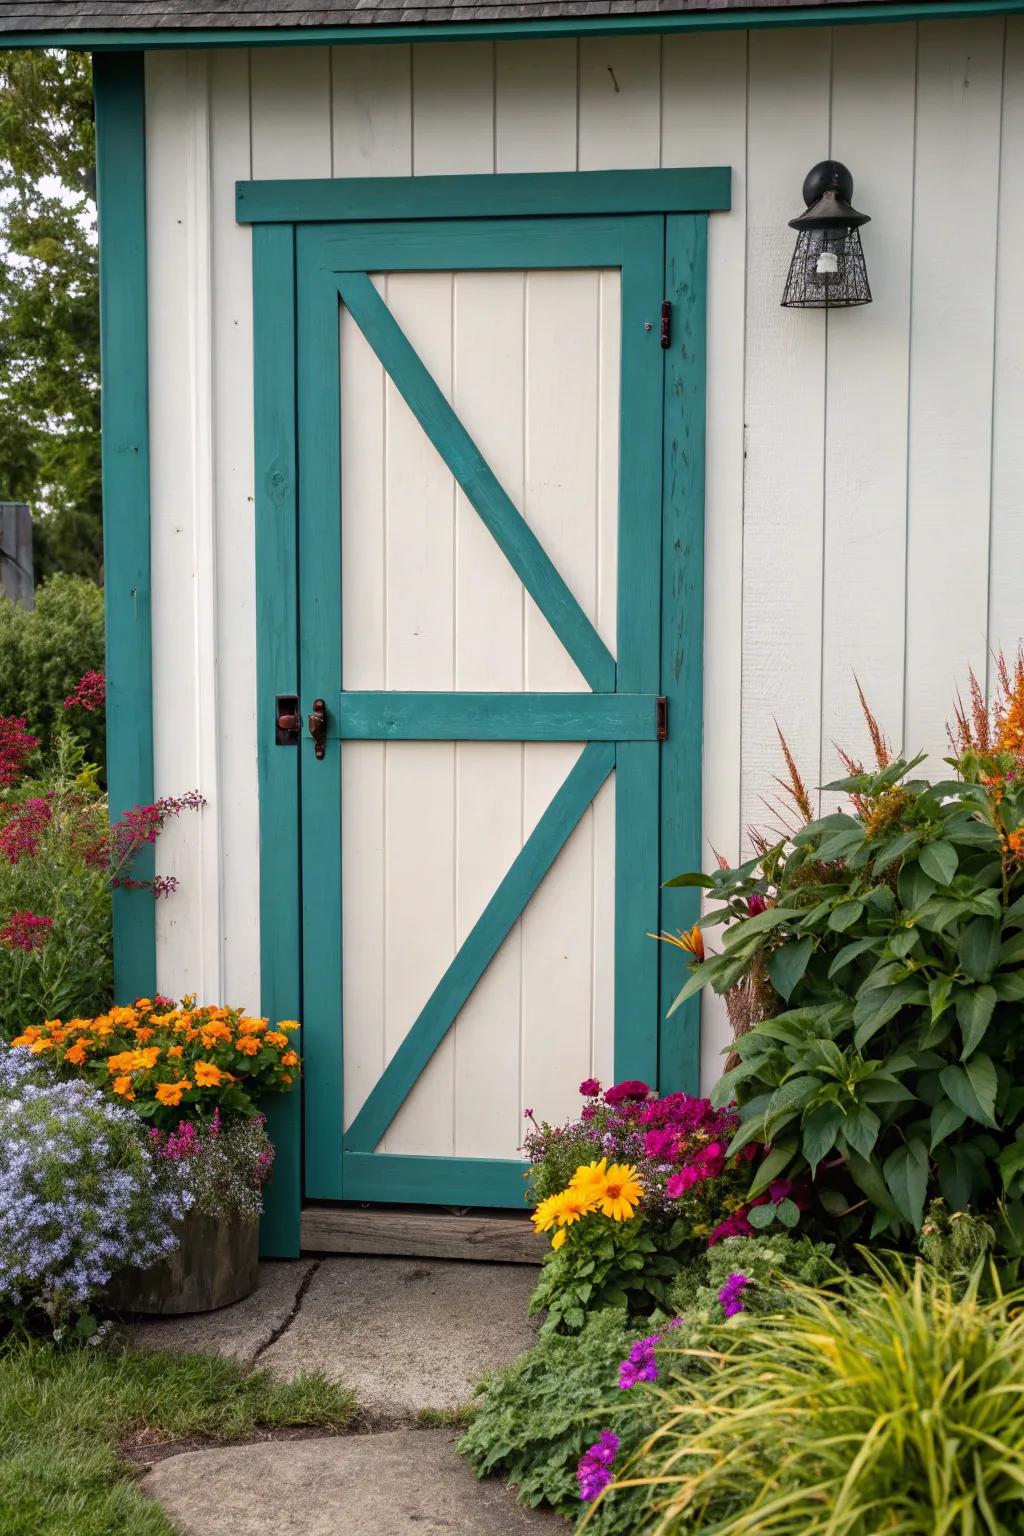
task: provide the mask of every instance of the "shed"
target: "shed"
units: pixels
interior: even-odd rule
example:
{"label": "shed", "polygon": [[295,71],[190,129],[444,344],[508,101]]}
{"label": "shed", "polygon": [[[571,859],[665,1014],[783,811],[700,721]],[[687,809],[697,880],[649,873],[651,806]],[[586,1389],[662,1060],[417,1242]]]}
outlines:
{"label": "shed", "polygon": [[[835,744],[863,745],[854,672],[894,741],[939,755],[954,686],[1021,635],[1024,299],[1017,268],[1024,239],[1024,0],[368,0],[312,5],[309,0],[0,0],[0,44],[89,48],[95,55],[103,321],[103,409],[112,809],[198,785],[209,806],[165,834],[159,858],[182,892],[167,904],[119,894],[116,967],[121,994],[195,993],[303,1020],[304,1095],[274,1109],[280,1158],[266,1240],[269,1253],[297,1252],[302,1201],[498,1208],[520,1206],[523,1109],[554,1120],[572,1110],[580,1078],[632,1077],[690,1091],[714,1078],[727,1027],[713,1007],[664,1016],[682,975],[678,957],[646,935],[693,922],[693,893],[659,890],[663,879],[720,855],[736,863],[778,768],[776,721],[815,786],[840,774]],[[827,158],[853,171],[873,303],[823,311],[780,307],[805,172]]]}

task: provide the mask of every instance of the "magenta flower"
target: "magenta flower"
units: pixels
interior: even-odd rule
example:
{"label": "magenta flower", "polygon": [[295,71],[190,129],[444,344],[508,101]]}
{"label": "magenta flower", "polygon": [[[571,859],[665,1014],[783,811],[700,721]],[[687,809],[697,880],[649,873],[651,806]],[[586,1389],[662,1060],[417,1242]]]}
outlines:
{"label": "magenta flower", "polygon": [[17,865],[22,858],[34,856],[38,849],[39,840],[51,820],[51,811],[46,799],[32,798],[16,808],[0,830],[0,855],[13,865]]}
{"label": "magenta flower", "polygon": [[710,1247],[727,1238],[735,1236],[751,1236],[752,1229],[745,1212],[742,1208],[733,1213],[713,1229],[708,1239],[708,1246]]}
{"label": "magenta flower", "polygon": [[0,929],[0,947],[27,953],[40,951],[44,947],[53,925],[53,919],[28,912],[15,912]]}
{"label": "magenta flower", "polygon": [[588,1077],[579,1084],[579,1091],[582,1096],[589,1098],[597,1097],[601,1091],[601,1087],[600,1083],[596,1078]]}
{"label": "magenta flower", "polygon": [[627,1102],[641,1102],[647,1099],[651,1091],[649,1085],[639,1080],[626,1080],[610,1088],[605,1092],[604,1099],[607,1105],[620,1105]]}
{"label": "magenta flower", "polygon": [[754,916],[758,915],[766,910],[766,901],[762,895],[755,893],[747,899],[748,916]]}
{"label": "magenta flower", "polygon": [[661,1338],[660,1334],[653,1334],[638,1341],[633,1345],[626,1360],[621,1362],[618,1369],[618,1384],[621,1390],[628,1390],[640,1383],[656,1381],[659,1376],[654,1351]]}
{"label": "magenta flower", "polygon": [[718,1293],[718,1298],[722,1306],[725,1317],[729,1318],[744,1311],[745,1307],[741,1298],[743,1290],[750,1284],[748,1277],[738,1272],[732,1272]]}
{"label": "magenta flower", "polygon": [[79,708],[90,713],[96,712],[104,706],[106,697],[106,680],[103,672],[87,671],[80,679],[71,693],[65,698],[64,705],[66,709]]}
{"label": "magenta flower", "polygon": [[612,1468],[620,1443],[619,1437],[609,1430],[604,1430],[597,1441],[585,1452],[578,1463],[577,1474],[581,1501],[590,1502],[597,1498],[614,1478]]}
{"label": "magenta flower", "polygon": [[39,740],[26,730],[26,718],[0,715],[0,788],[9,787],[17,780],[27,759],[39,744]]}

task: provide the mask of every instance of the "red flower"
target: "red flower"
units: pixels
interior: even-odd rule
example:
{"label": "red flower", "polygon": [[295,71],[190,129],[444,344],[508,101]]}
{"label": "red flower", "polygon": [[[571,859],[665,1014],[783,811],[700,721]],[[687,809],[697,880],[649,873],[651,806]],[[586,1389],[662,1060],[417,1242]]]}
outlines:
{"label": "red flower", "polygon": [[17,865],[22,858],[34,856],[37,850],[39,838],[51,819],[51,811],[46,799],[34,798],[15,808],[9,819],[0,829],[0,855],[13,865]]}
{"label": "red flower", "polygon": [[27,731],[24,717],[0,717],[0,788],[10,787],[19,776],[26,760],[39,744],[39,740]]}
{"label": "red flower", "polygon": [[647,1099],[651,1091],[650,1087],[644,1082],[637,1080],[627,1080],[608,1089],[604,1094],[605,1103],[609,1105],[616,1105],[632,1101],[642,1102]]}
{"label": "red flower", "polygon": [[35,915],[29,912],[15,912],[0,930],[0,946],[28,953],[41,950],[44,946],[53,924],[53,918]]}
{"label": "red flower", "polygon": [[579,1091],[582,1096],[590,1098],[596,1097],[601,1092],[601,1086],[599,1082],[596,1078],[590,1077],[580,1083],[579,1087]]}
{"label": "red flower", "polygon": [[762,895],[755,893],[747,899],[748,916],[754,916],[758,915],[766,910],[766,901]]}
{"label": "red flower", "polygon": [[89,713],[96,712],[104,706],[106,695],[106,682],[104,673],[95,671],[87,671],[80,679],[74,690],[66,697],[64,704],[66,709],[80,708]]}

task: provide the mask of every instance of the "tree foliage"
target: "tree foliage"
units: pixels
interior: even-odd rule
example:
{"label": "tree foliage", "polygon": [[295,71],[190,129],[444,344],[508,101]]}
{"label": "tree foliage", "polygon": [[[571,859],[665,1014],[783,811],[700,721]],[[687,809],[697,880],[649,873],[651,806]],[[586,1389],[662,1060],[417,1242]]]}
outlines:
{"label": "tree foliage", "polygon": [[102,557],[99,433],[99,355],[98,270],[93,197],[95,148],[90,61],[86,55],[53,51],[0,51],[0,498],[27,501],[34,510],[37,577],[58,569],[98,578]]}

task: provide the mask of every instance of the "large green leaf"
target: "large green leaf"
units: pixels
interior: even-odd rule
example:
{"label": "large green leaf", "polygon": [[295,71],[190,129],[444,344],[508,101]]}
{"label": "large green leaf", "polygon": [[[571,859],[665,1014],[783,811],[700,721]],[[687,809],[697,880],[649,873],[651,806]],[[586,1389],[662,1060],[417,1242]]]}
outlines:
{"label": "large green leaf", "polygon": [[936,883],[921,867],[918,861],[914,860],[903,865],[898,878],[897,886],[900,898],[906,908],[912,911],[921,906],[934,894]]}
{"label": "large green leaf", "polygon": [[862,902],[857,900],[849,900],[841,903],[833,909],[829,918],[828,926],[833,932],[845,932],[860,920],[863,915],[864,907]]}
{"label": "large green leaf", "polygon": [[930,1146],[932,1151],[951,1134],[960,1129],[967,1117],[967,1113],[947,1098],[939,1101],[932,1110],[930,1120],[931,1141]]}
{"label": "large green leaf", "polygon": [[865,839],[864,829],[858,822],[852,829],[836,832],[825,838],[817,849],[817,856],[822,862],[827,863],[845,858],[861,846]]}
{"label": "large green leaf", "polygon": [[767,961],[767,968],[770,980],[776,991],[787,1002],[800,979],[804,975],[813,947],[813,939],[809,936],[802,939],[788,942],[772,952]]}
{"label": "large green leaf", "polygon": [[748,1192],[748,1199],[752,1199],[765,1190],[774,1180],[782,1175],[789,1166],[795,1154],[797,1145],[795,1141],[786,1141],[773,1147],[756,1172]]}
{"label": "large green leaf", "polygon": [[1019,1002],[1024,1000],[1024,970],[999,971],[993,979],[993,985],[997,998],[1001,1001]]}
{"label": "large green leaf", "polygon": [[1004,1189],[1008,1188],[1013,1180],[1024,1168],[1024,1141],[1017,1141],[1004,1149],[999,1155],[998,1162]]}
{"label": "large green leaf", "polygon": [[952,1065],[941,1071],[940,1080],[943,1089],[954,1104],[972,1119],[994,1127],[996,1123],[994,1115],[997,1080],[994,1066],[987,1054],[978,1054],[962,1065]]}
{"label": "large green leaf", "polygon": [[877,1140],[880,1128],[879,1118],[867,1105],[859,1104],[847,1113],[841,1129],[848,1146],[865,1159],[870,1158]]}
{"label": "large green leaf", "polygon": [[828,973],[828,979],[834,979],[840,971],[861,955],[876,948],[882,940],[874,937],[866,937],[847,944],[839,951],[832,961]]}
{"label": "large green leaf", "polygon": [[746,940],[755,936],[763,936],[778,927],[793,920],[801,915],[797,908],[772,907],[740,922],[728,929],[724,937],[724,943],[727,948],[731,948],[741,940]]}
{"label": "large green leaf", "polygon": [[923,871],[940,885],[948,886],[954,877],[959,866],[959,857],[955,848],[951,843],[941,840],[923,845],[919,855],[919,862]]}
{"label": "large green leaf", "polygon": [[854,1010],[855,1044],[859,1050],[909,1002],[926,1000],[927,994],[922,985],[912,980],[906,980],[893,987],[872,990],[859,998]]}
{"label": "large green leaf", "polygon": [[679,875],[662,883],[664,888],[678,888],[701,887],[707,889],[714,888],[716,882],[712,877],[701,872],[692,872]]}
{"label": "large green leaf", "polygon": [[928,1181],[929,1160],[927,1150],[922,1142],[915,1138],[895,1150],[885,1161],[883,1169],[886,1184],[898,1209],[915,1230],[920,1230]]}
{"label": "large green leaf", "polygon": [[1024,962],[1024,933],[1018,933],[1012,938],[1008,940],[1001,946],[999,963],[1002,967],[1017,965]]}
{"label": "large green leaf", "polygon": [[998,964],[1000,956],[1000,925],[989,917],[976,917],[966,925],[961,935],[958,947],[958,955],[962,969],[970,979],[979,982],[987,982]]}
{"label": "large green leaf", "polygon": [[802,1137],[802,1151],[813,1176],[819,1163],[832,1149],[835,1144],[838,1131],[844,1117],[841,1108],[835,1104],[825,1104],[811,1111],[804,1122]]}
{"label": "large green leaf", "polygon": [[962,1060],[966,1060],[975,1051],[987,1032],[997,1000],[995,989],[987,984],[970,989],[959,989],[956,998],[956,1011],[963,1038]]}

